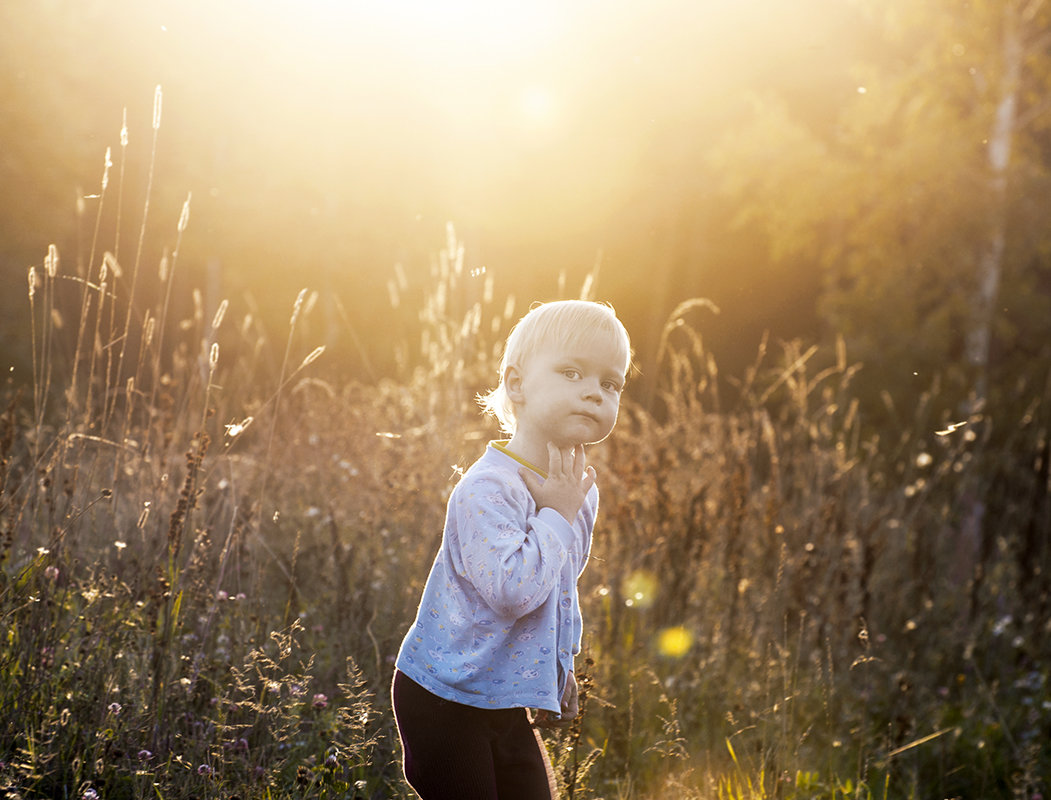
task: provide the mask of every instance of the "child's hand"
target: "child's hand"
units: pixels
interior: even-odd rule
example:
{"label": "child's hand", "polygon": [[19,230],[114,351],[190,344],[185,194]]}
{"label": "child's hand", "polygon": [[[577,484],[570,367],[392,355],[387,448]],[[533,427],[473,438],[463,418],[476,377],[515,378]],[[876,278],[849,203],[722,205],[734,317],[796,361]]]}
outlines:
{"label": "child's hand", "polygon": [[566,686],[561,701],[561,719],[565,721],[574,719],[579,714],[579,705],[578,686],[572,671],[568,673]]}
{"label": "child's hand", "polygon": [[563,451],[550,442],[548,446],[549,456],[548,478],[544,481],[532,470],[522,468],[520,473],[538,508],[550,507],[557,511],[569,522],[574,521],[582,506],[587,494],[595,483],[596,474],[593,467],[586,465],[586,458],[583,444]]}
{"label": "child's hand", "polygon": [[569,726],[579,713],[578,687],[572,671],[568,673],[566,686],[561,701],[561,715],[556,715],[544,709],[539,709],[536,713],[534,720],[536,726],[544,728],[565,728]]}

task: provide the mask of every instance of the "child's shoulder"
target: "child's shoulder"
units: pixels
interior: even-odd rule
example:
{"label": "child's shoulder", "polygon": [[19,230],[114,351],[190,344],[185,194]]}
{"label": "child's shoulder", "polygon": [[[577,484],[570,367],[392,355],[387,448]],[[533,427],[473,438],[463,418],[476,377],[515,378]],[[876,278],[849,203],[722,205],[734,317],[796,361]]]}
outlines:
{"label": "child's shoulder", "polygon": [[518,471],[521,465],[512,457],[490,444],[478,459],[472,463],[464,473],[460,482],[471,481],[514,478],[516,482],[522,482]]}
{"label": "child's shoulder", "polygon": [[457,484],[456,491],[484,486],[510,494],[517,494],[527,490],[519,472],[521,465],[511,457],[490,445],[480,457],[468,467]]}

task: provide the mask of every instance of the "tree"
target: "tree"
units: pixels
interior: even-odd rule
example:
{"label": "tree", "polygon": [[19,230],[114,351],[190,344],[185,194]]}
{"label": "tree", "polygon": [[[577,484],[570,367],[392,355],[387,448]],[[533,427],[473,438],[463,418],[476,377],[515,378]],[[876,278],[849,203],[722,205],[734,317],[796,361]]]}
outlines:
{"label": "tree", "polygon": [[[806,117],[783,98],[753,97],[747,124],[717,153],[727,189],[741,204],[740,223],[759,227],[768,239],[772,260],[794,259],[822,272],[820,311],[829,329],[845,336],[851,352],[865,363],[863,384],[872,396],[884,392],[905,403],[937,374],[947,378],[946,406],[973,412],[998,385],[1010,393],[1022,377],[1042,384],[1029,342],[1047,342],[1051,309],[1047,289],[1051,235],[1030,206],[1048,191],[1047,117],[1051,59],[1046,51],[1051,31],[1051,8],[1042,0],[859,0],[853,4],[866,61],[840,65],[842,94],[827,97],[838,109],[829,119]],[[1027,359],[1012,358],[1016,347]]]}
{"label": "tree", "polygon": [[900,427],[916,430],[921,442],[935,432],[928,420],[916,429],[915,400],[933,385],[941,384],[937,412],[954,421],[966,418],[972,467],[955,479],[943,542],[954,554],[955,577],[971,587],[966,596],[973,614],[1000,536],[1012,542],[1016,573],[1028,596],[1048,603],[1046,526],[1048,391],[1051,360],[1051,236],[1044,213],[1051,185],[1051,4],[1039,0],[855,0],[854,7],[866,58],[843,68],[842,95],[826,97],[836,108],[827,118],[804,114],[785,97],[755,97],[746,123],[716,155],[728,190],[741,207],[740,222],[765,234],[773,261],[790,260],[821,272],[820,312],[830,332],[844,335],[850,353],[864,364],[858,382],[874,425],[884,427],[891,441],[901,441]]}

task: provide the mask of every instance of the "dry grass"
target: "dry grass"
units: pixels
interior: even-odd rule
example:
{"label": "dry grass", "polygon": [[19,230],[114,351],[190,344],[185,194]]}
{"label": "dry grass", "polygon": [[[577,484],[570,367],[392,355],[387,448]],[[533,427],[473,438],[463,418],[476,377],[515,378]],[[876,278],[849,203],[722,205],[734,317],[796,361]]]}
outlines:
{"label": "dry grass", "polygon": [[[0,428],[0,616],[0,784],[11,797],[405,797],[386,691],[394,655],[411,618],[440,535],[445,501],[457,475],[493,434],[471,399],[487,384],[515,308],[462,273],[462,245],[452,234],[437,259],[421,317],[420,342],[405,340],[398,380],[339,384],[319,378],[324,358],[302,332],[314,305],[308,291],[294,301],[283,351],[235,301],[207,311],[198,295],[185,319],[173,318],[174,275],[186,210],[171,252],[154,275],[123,272],[116,253],[88,256],[83,274],[67,269],[54,249],[29,278],[34,362],[31,387],[6,387]],[[733,381],[720,379],[692,316],[701,303],[685,304],[668,320],[659,363],[643,366],[660,378],[659,404],[647,409],[627,399],[618,431],[594,453],[603,495],[593,557],[581,586],[586,624],[585,712],[578,725],[549,739],[568,798],[1034,797],[1049,788],[1048,551],[1048,395],[1035,392],[1019,418],[956,420],[939,414],[937,387],[894,433],[866,430],[851,387],[855,369],[842,349],[832,355],[788,342]]]}

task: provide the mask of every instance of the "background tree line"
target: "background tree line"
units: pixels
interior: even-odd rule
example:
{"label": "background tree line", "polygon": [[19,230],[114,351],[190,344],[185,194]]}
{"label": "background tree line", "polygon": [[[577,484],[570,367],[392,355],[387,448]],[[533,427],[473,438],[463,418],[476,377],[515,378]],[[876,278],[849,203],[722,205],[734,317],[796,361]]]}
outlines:
{"label": "background tree line", "polygon": [[[451,219],[465,242],[463,305],[489,292],[528,304],[597,269],[597,294],[615,303],[635,334],[642,373],[634,391],[652,407],[663,321],[691,296],[709,298],[720,313],[692,312],[724,380],[740,380],[762,342],[801,338],[822,347],[814,357],[830,363],[838,336],[861,369],[856,380],[868,428],[892,440],[923,396],[934,394],[937,424],[981,418],[995,436],[1007,436],[1048,388],[1051,276],[1047,208],[1051,12],[1041,0],[757,3],[734,9],[662,1],[645,11],[614,3],[599,20],[584,7],[532,21],[537,29],[513,62],[500,62],[495,47],[515,42],[497,20],[444,45],[436,18],[325,17],[326,11],[293,18],[232,3],[224,12],[197,2],[168,7],[100,0],[79,2],[5,4],[0,55],[7,76],[0,130],[4,214],[0,215],[1,266],[10,285],[19,287],[53,240],[69,269],[83,275],[95,228],[141,207],[153,86],[165,86],[165,113],[151,213],[156,223],[140,251],[151,269],[170,251],[182,202],[192,193],[193,225],[182,246],[180,281],[202,289],[200,314],[210,315],[225,296],[271,331],[283,324],[287,299],[305,285],[318,292],[332,369],[373,381],[398,370],[393,343],[416,337],[436,243]],[[29,378],[28,308],[22,291],[5,292],[1,334],[15,382]],[[561,117],[526,119],[507,109],[528,80],[560,86]],[[95,217],[97,186],[108,145],[128,195]],[[132,258],[137,219],[124,219],[118,261]],[[56,288],[58,310],[77,308],[72,282]],[[120,144],[121,109],[134,146]],[[1023,452],[1019,464],[1040,467],[1039,454]],[[189,306],[173,310],[172,324],[194,312]],[[160,285],[144,277],[144,296]]]}

